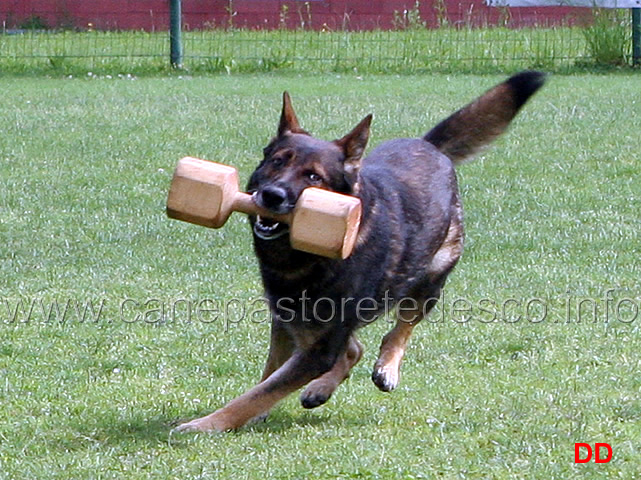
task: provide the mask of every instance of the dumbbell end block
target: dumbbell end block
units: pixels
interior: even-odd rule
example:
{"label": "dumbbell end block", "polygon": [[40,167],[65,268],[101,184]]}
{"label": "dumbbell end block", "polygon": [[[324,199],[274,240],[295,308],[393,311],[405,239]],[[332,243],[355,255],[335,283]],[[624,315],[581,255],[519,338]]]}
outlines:
{"label": "dumbbell end block", "polygon": [[299,250],[331,258],[344,259],[350,255],[353,249],[357,238],[361,217],[361,201],[357,198],[316,188],[307,188],[302,193],[298,201],[291,224],[290,241],[293,248]]}
{"label": "dumbbell end block", "polygon": [[238,190],[238,175],[236,169],[232,167],[190,157],[185,157],[179,161],[174,174],[169,191],[166,210],[168,217],[212,228],[220,228],[225,222],[231,212],[232,203]]}

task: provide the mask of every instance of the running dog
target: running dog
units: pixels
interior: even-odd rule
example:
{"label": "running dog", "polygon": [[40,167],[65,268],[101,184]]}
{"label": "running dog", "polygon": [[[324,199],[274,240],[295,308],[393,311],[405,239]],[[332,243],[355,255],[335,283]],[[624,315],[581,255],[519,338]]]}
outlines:
{"label": "running dog", "polygon": [[325,403],[362,356],[363,348],[355,336],[355,331],[396,306],[396,325],[382,340],[379,357],[374,366],[372,380],[381,391],[391,391],[398,385],[400,365],[413,328],[427,315],[438,299],[447,277],[459,260],[463,247],[462,209],[454,167],[469,158],[505,131],[519,110],[544,83],[544,74],[528,70],[510,77],[437,125],[422,138],[387,140],[362,159],[368,139],[372,115],[368,115],[348,134],[334,142],[316,139],[301,127],[286,91],[283,96],[283,105],[277,134],[264,150],[264,157],[250,178],[247,188],[259,206],[278,214],[291,212],[301,192],[308,187],[318,187],[358,197],[362,203],[363,215],[354,251],[346,260],[329,259],[290,248],[288,225],[257,216],[249,218],[265,293],[272,315],[270,350],[260,383],[212,414],[180,425],[178,431],[224,431],[237,429],[253,419],[264,417],[277,402],[302,387],[301,403],[304,408],[313,408]]}

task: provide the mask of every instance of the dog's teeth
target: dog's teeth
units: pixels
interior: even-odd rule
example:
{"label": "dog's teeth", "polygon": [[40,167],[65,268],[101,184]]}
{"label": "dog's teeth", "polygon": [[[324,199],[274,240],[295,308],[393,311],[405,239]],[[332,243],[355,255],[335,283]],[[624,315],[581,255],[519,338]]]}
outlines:
{"label": "dog's teeth", "polygon": [[279,227],[279,222],[275,222],[271,224],[267,223],[268,224],[265,223],[263,218],[259,215],[257,217],[257,222],[262,230],[271,231],[272,231]]}
{"label": "dog's teeth", "polygon": [[255,234],[260,238],[264,240],[272,240],[281,236],[287,233],[288,229],[281,229],[280,221],[279,223],[270,219],[266,219],[257,214],[256,222],[254,230]]}

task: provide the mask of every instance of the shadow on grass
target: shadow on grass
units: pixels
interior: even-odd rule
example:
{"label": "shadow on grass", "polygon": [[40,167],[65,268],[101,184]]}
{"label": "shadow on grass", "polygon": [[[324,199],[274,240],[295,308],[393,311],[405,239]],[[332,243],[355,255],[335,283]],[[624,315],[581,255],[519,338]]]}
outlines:
{"label": "shadow on grass", "polygon": [[264,432],[277,433],[283,433],[288,432],[294,429],[306,428],[361,427],[368,427],[376,425],[376,420],[373,415],[367,415],[364,411],[362,416],[346,416],[321,407],[321,409],[312,411],[304,410],[289,412],[281,410],[275,410],[265,419],[247,426],[243,430],[260,433]]}
{"label": "shadow on grass", "polygon": [[150,417],[145,417],[145,412],[132,416],[117,417],[116,413],[97,418],[92,422],[76,422],[70,426],[75,433],[72,442],[64,442],[64,449],[80,450],[98,444],[103,446],[121,447],[127,445],[137,445],[154,447],[160,445],[165,445],[169,448],[179,448],[187,446],[189,438],[179,435],[172,435],[172,430],[180,421],[173,417],[160,416]]}
{"label": "shadow on grass", "polygon": [[[194,434],[174,433],[173,429],[181,423],[208,414],[212,411],[200,411],[181,417],[160,415],[148,417],[144,415],[150,412],[140,412],[129,415],[122,415],[116,412],[106,413],[100,417],[95,417],[89,422],[78,419],[70,425],[71,434],[58,444],[66,450],[78,450],[89,449],[98,445],[102,446],[121,447],[136,445],[144,447],[156,447],[164,445],[169,449],[186,447],[193,443]],[[303,428],[368,427],[376,425],[376,419],[364,411],[359,417],[347,416],[329,409],[288,411],[277,407],[267,418],[248,425],[231,434],[235,435],[268,433],[283,434]]]}

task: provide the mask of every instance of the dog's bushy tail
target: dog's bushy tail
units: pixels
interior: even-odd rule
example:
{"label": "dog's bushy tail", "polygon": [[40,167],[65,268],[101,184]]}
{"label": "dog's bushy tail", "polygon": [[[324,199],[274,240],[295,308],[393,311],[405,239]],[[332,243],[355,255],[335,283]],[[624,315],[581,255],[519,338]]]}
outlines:
{"label": "dog's bushy tail", "polygon": [[544,83],[545,79],[544,73],[533,71],[524,71],[513,76],[504,82],[491,89],[474,101],[453,114],[441,122],[425,135],[424,139],[435,146],[456,164],[460,163],[471,157],[505,131],[511,121],[525,103]]}

